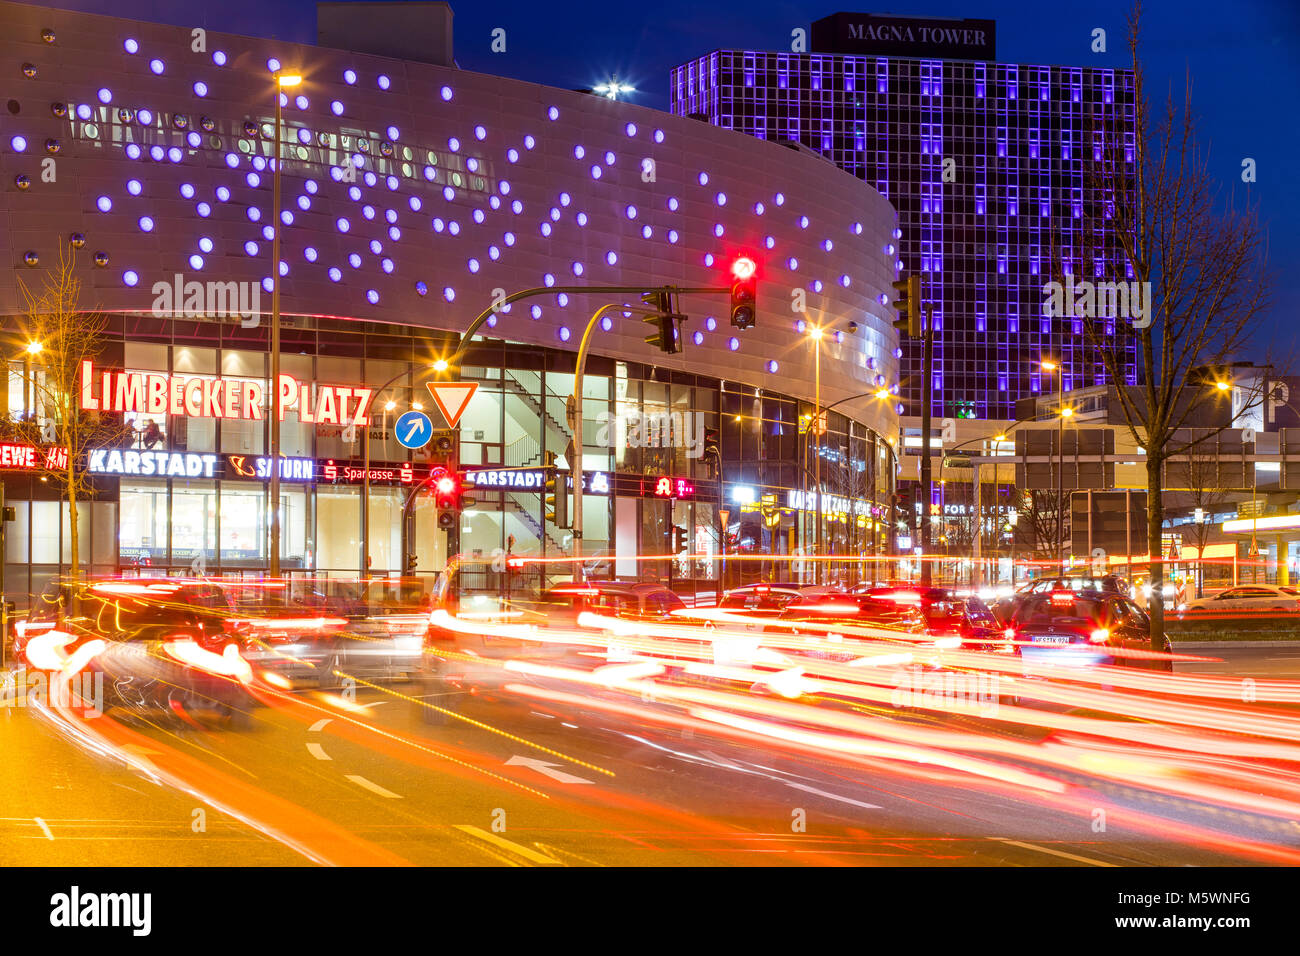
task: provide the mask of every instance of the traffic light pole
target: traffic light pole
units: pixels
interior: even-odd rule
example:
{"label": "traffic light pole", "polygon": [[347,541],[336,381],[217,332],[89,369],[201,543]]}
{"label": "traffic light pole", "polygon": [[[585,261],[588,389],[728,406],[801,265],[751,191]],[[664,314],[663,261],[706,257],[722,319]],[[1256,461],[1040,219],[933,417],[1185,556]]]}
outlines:
{"label": "traffic light pole", "polygon": [[932,582],[932,565],[929,559],[931,548],[931,522],[932,474],[930,437],[931,423],[931,393],[933,378],[933,306],[926,306],[926,325],[923,331],[923,380],[921,389],[922,405],[920,478],[922,497],[921,546],[922,550],[921,584],[928,587]]}

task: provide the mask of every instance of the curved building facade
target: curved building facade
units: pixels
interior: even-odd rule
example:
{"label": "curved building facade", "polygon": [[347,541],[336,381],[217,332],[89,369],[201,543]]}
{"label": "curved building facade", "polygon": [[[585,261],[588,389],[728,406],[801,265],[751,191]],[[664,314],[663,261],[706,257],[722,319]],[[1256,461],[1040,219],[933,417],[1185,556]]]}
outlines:
{"label": "curved building facade", "polygon": [[[426,500],[406,501],[430,460],[398,443],[394,420],[428,398],[429,367],[482,310],[525,288],[673,286],[717,291],[681,294],[682,352],[669,355],[648,344],[641,316],[616,312],[594,329],[584,384],[584,466],[604,483],[585,497],[583,552],[607,554],[610,573],[639,573],[635,555],[672,555],[678,543],[701,558],[657,561],[659,575],[717,580],[725,553],[879,553],[889,547],[899,359],[888,298],[894,274],[895,211],[877,192],[823,160],[702,123],[597,97],[421,63],[0,2],[6,33],[0,40],[0,174],[7,227],[0,235],[0,312],[7,328],[9,421],[42,416],[40,355],[19,357],[30,327],[20,284],[38,288],[62,253],[73,253],[82,309],[107,316],[103,347],[87,374],[81,407],[123,416],[128,437],[94,457],[98,495],[81,516],[83,560],[98,569],[144,565],[225,573],[266,567],[266,469],[272,274],[280,274],[281,372],[294,380],[280,455],[303,462],[281,473],[284,566],[322,572],[400,571],[413,554],[421,571],[438,569],[450,548],[472,555],[572,552],[572,536],[549,520],[533,468],[570,442],[564,402],[574,389],[574,356],[588,319],[600,305],[639,301],[635,292],[544,291],[490,317],[456,374],[480,385],[459,423],[459,460],[475,499],[447,536]],[[32,588],[70,556],[56,498],[37,474],[8,474],[5,487],[20,509],[5,554],[12,575],[26,564]],[[745,331],[728,323],[729,265],[742,255],[758,263],[758,323]],[[303,77],[281,97],[281,203],[273,205],[276,70]],[[358,488],[368,451],[372,472],[365,516]],[[234,401],[204,408],[201,381]],[[149,402],[150,376],[171,396]],[[702,454],[703,437],[717,438],[718,454]],[[278,222],[282,250],[273,265],[272,240]]]}

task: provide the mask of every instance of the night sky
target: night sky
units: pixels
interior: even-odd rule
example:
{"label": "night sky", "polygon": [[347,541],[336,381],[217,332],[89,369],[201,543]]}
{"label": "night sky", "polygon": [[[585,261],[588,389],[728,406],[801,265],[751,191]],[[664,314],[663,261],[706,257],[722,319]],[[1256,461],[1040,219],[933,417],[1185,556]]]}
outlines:
{"label": "night sky", "polygon": [[[555,3],[511,0],[453,2],[456,56],[460,67],[566,88],[586,88],[613,75],[638,87],[630,101],[667,110],[669,68],[717,48],[788,50],[792,30],[838,10],[996,19],[998,59],[1003,62],[1127,67],[1126,34],[1127,0],[1091,0],[1086,5],[1035,0],[924,0],[879,8],[873,3],[793,3],[780,0],[727,0],[705,4],[691,0]],[[1209,149],[1210,171],[1221,180],[1224,194],[1257,202],[1269,231],[1273,297],[1251,353],[1300,363],[1300,226],[1300,191],[1295,180],[1300,141],[1300,3],[1295,0],[1148,0],[1144,13],[1144,49],[1149,95],[1162,97],[1169,87],[1181,98],[1184,76],[1190,71],[1200,134]],[[44,5],[312,44],[316,39],[315,0],[61,0]],[[490,52],[491,31],[498,26],[507,30],[507,53]],[[1248,156],[1257,161],[1257,183],[1241,183],[1241,161]],[[1099,26],[1107,31],[1107,53],[1091,53],[1091,32]]]}

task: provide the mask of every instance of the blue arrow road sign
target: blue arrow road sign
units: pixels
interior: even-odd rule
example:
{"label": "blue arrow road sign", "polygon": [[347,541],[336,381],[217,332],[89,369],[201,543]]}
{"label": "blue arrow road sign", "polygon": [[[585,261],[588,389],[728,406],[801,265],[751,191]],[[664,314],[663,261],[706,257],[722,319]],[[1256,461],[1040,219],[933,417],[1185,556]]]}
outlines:
{"label": "blue arrow road sign", "polygon": [[433,427],[430,418],[422,412],[412,410],[404,413],[396,419],[395,431],[398,442],[404,447],[411,449],[421,448],[431,440],[433,433]]}

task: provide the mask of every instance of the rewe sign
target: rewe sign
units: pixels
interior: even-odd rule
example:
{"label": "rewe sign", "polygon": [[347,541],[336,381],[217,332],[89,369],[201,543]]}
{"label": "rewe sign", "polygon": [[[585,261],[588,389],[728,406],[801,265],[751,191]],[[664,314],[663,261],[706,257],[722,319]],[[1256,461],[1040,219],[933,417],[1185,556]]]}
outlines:
{"label": "rewe sign", "polygon": [[[201,377],[132,371],[96,371],[89,359],[81,364],[80,400],[82,409],[90,411],[125,412],[205,418],[262,420],[268,403],[263,383],[251,380]],[[278,379],[281,421],[288,410],[296,410],[302,423],[366,426],[370,424],[369,409],[374,390],[362,387],[302,382],[283,373]]]}

